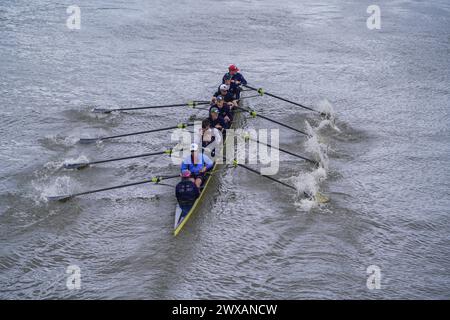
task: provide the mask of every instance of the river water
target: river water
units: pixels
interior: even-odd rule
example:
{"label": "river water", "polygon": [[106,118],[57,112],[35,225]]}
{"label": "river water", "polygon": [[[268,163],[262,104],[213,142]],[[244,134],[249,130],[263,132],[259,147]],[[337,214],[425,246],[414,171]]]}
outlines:
{"label": "river water", "polygon": [[[366,25],[368,2],[328,0],[315,2],[253,0],[241,1],[182,0],[178,1],[17,1],[0,3],[0,242],[0,297],[8,299],[95,299],[182,299],[242,298],[279,299],[420,299],[450,298],[450,225],[449,44],[450,6],[448,1],[377,1],[381,11],[381,29],[369,30]],[[302,155],[322,158],[323,168],[316,170],[302,160],[281,153],[278,177],[302,189],[318,189],[331,200],[322,204],[301,200],[293,191],[240,168],[224,168],[204,209],[191,219],[178,237],[172,235],[175,201],[171,187],[144,185],[82,196],[63,203],[47,202],[45,196],[121,184],[177,171],[166,156],[107,163],[76,171],[60,169],[65,160],[96,160],[171,148],[168,132],[128,137],[90,145],[77,144],[78,138],[116,134],[175,125],[193,114],[189,108],[159,109],[102,115],[90,113],[91,107],[114,108],[166,104],[209,99],[230,63],[238,64],[250,84],[314,108],[333,110],[331,122],[295,106],[267,96],[246,100],[245,105],[288,125],[314,133],[313,141],[285,128],[280,129],[280,146]],[[71,30],[66,26],[67,6],[75,4],[81,8],[81,30]],[[80,267],[81,289],[69,290],[67,268],[74,265]],[[380,288],[370,290],[367,285],[370,267],[380,270]],[[279,128],[276,124],[246,117],[246,128]]]}

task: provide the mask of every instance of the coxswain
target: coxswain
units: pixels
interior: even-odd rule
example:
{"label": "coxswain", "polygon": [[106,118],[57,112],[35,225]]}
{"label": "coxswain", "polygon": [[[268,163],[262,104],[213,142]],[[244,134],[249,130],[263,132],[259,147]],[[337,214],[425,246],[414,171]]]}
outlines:
{"label": "coxswain", "polygon": [[184,170],[189,170],[194,180],[195,185],[200,189],[201,186],[206,177],[205,176],[206,172],[213,168],[214,163],[209,157],[202,152],[198,152],[199,147],[197,143],[192,143],[190,148],[191,154],[184,159],[181,165],[181,172],[186,171]]}
{"label": "coxswain", "polygon": [[189,170],[183,170],[181,174],[181,180],[176,186],[176,197],[179,204],[183,212],[188,212],[191,208],[200,194],[200,190],[196,185],[193,179]]}

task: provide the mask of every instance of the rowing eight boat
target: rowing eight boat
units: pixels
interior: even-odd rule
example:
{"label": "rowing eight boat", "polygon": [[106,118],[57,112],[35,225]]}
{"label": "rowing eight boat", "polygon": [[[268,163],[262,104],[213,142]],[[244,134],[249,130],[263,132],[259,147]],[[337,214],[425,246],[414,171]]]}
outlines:
{"label": "rowing eight boat", "polygon": [[[204,184],[201,186],[200,195],[193,204],[189,211],[185,212],[177,205],[175,212],[174,235],[178,235],[191,216],[199,210],[201,206],[205,201],[206,194],[209,193],[215,179],[215,173],[224,165],[215,163],[210,171],[206,173]],[[149,179],[118,185],[74,193],[45,197],[51,201],[66,201],[74,197],[144,184],[151,183],[158,185],[167,185],[160,182],[164,180],[180,178],[180,174],[169,174],[150,178]],[[64,169],[81,169],[92,165],[115,161],[119,161],[143,157],[157,156],[162,154],[166,154],[174,157],[173,152],[177,147],[157,152],[148,152],[141,154],[115,158],[89,161],[83,161],[71,163],[64,163]],[[309,137],[311,136],[305,132],[263,115],[258,114],[256,111],[245,108],[241,105],[235,109],[233,122],[230,127],[234,129],[242,125],[238,122],[242,121],[241,112],[248,112],[254,118],[258,117]],[[106,140],[143,134],[170,130],[176,128],[183,129],[194,124],[190,123],[182,123],[175,126],[141,131],[94,138],[80,139],[80,142],[86,143]],[[195,108],[199,105],[206,105],[211,103],[208,101],[192,101],[187,103],[114,109],[94,109],[94,112],[110,113],[112,111],[135,110],[189,106]],[[257,170],[251,168],[234,160],[232,165],[245,169],[291,189],[298,191],[296,187],[273,177],[263,175]],[[303,192],[306,197],[319,203],[324,203],[330,200],[318,192],[312,194]],[[265,93],[272,96],[281,100],[309,110],[314,111],[329,119],[329,114],[312,109],[292,101],[271,94]],[[300,159],[305,160],[319,167],[320,163],[314,160],[308,158],[280,148],[275,148],[280,151]],[[252,95],[242,98],[243,99],[261,96],[266,92],[262,88],[258,89],[248,86],[250,90],[258,91],[258,95]],[[253,141],[272,148],[273,146],[255,139],[249,139]],[[183,145],[178,146],[183,150]],[[198,108],[203,109],[209,110],[206,108]]]}

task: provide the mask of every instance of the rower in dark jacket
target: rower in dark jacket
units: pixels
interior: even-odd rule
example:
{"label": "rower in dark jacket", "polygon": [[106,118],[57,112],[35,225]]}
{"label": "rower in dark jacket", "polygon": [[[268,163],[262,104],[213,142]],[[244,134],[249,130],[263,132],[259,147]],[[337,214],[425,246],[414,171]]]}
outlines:
{"label": "rower in dark jacket", "polygon": [[229,93],[229,88],[227,85],[223,84],[219,86],[219,90],[216,92],[214,94],[211,100],[211,103],[214,104],[216,103],[216,99],[218,96],[222,96],[225,102],[226,103],[232,107],[237,104],[235,95],[230,92]]}
{"label": "rower in dark jacket", "polygon": [[213,108],[217,108],[219,112],[219,117],[223,118],[226,125],[225,129],[229,128],[233,119],[233,113],[230,108],[230,106],[224,103],[224,100],[222,96],[218,96],[216,99],[216,103],[212,105],[211,104],[210,110],[209,108],[210,114]]}
{"label": "rower in dark jacket", "polygon": [[231,84],[232,84],[237,87],[236,98],[237,99],[241,98],[240,97],[240,85],[246,85],[247,83],[246,79],[245,79],[241,73],[239,73],[240,70],[233,64],[229,66],[229,73],[225,74],[222,80],[222,83],[225,83],[227,76],[228,78],[227,74],[231,75]]}
{"label": "rower in dark jacket", "polygon": [[[232,77],[230,73],[226,73],[223,78],[222,81],[224,82],[221,84],[224,84],[228,86],[228,92],[230,93],[237,99],[236,97],[238,97],[240,89],[240,87],[231,81],[232,79]],[[219,85],[219,90],[217,91],[220,91],[220,87]]]}
{"label": "rower in dark jacket", "polygon": [[181,208],[183,212],[188,212],[192,207],[196,199],[200,196],[200,192],[198,188],[191,177],[191,172],[188,170],[184,170],[182,173],[182,179],[176,186],[176,197]]}
{"label": "rower in dark jacket", "polygon": [[224,120],[219,114],[219,110],[215,107],[213,108],[211,108],[209,117],[210,125],[211,128],[215,128],[218,129],[223,135],[226,128],[226,124]]}

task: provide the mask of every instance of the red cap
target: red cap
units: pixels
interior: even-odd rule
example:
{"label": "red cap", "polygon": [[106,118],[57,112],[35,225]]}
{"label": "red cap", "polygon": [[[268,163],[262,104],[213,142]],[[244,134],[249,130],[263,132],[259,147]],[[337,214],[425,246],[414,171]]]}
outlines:
{"label": "red cap", "polygon": [[237,71],[238,73],[239,69],[233,64],[229,66],[229,71]]}

